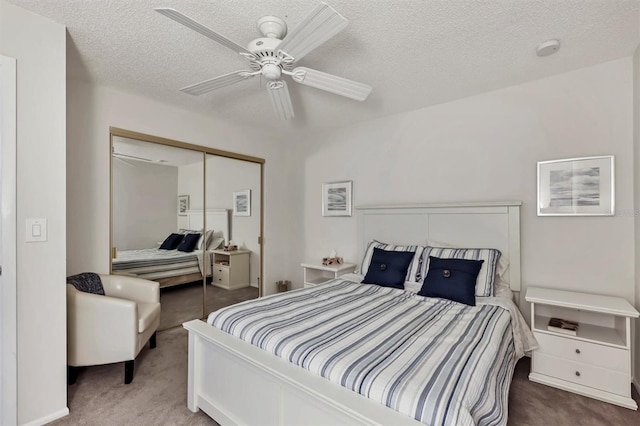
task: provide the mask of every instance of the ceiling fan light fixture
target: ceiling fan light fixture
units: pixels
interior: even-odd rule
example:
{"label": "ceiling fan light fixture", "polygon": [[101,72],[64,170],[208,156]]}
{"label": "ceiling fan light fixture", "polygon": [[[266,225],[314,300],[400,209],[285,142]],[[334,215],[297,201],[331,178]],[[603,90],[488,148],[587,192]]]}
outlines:
{"label": "ceiling fan light fixture", "polygon": [[277,64],[273,63],[267,63],[262,66],[261,72],[264,78],[270,81],[274,81],[280,78],[282,73],[282,69]]}

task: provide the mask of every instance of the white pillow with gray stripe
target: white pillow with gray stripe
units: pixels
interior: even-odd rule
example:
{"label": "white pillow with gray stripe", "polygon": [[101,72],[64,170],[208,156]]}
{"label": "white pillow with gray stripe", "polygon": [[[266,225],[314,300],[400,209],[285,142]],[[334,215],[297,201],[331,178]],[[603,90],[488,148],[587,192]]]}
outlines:
{"label": "white pillow with gray stripe", "polygon": [[372,259],[374,248],[378,248],[387,251],[415,252],[414,256],[408,268],[405,281],[417,281],[415,278],[417,273],[419,272],[422,260],[422,254],[426,246],[410,245],[397,245],[384,243],[373,239],[369,244],[363,258],[360,268],[360,272],[362,275],[366,275]]}
{"label": "white pillow with gray stripe", "polygon": [[484,260],[476,282],[476,297],[489,297],[494,295],[494,284],[497,264],[501,255],[500,251],[496,249],[480,248],[455,248],[435,247],[427,246],[422,253],[421,265],[416,277],[415,281],[422,282],[427,273],[429,265],[429,256],[446,259]]}

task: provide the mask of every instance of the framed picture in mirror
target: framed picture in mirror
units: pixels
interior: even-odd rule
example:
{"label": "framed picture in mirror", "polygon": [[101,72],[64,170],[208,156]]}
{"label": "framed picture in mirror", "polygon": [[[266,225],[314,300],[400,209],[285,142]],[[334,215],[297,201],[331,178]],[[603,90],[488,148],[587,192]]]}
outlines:
{"label": "framed picture in mirror", "polygon": [[251,190],[248,189],[244,190],[233,192],[233,216],[251,216]]}
{"label": "framed picture in mirror", "polygon": [[187,215],[187,211],[189,210],[189,195],[179,195],[178,198],[178,215],[185,216]]}

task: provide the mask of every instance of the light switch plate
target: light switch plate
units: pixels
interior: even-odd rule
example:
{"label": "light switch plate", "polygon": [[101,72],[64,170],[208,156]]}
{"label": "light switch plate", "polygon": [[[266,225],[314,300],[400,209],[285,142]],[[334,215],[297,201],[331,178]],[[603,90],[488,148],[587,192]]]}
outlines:
{"label": "light switch plate", "polygon": [[26,220],[26,242],[43,242],[47,241],[47,220],[44,218],[30,218]]}

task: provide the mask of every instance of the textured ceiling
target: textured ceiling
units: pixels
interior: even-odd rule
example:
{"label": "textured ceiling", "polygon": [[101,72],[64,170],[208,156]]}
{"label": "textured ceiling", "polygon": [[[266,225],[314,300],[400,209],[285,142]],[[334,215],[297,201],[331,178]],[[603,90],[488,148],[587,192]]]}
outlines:
{"label": "textured ceiling", "polygon": [[[297,84],[287,77],[296,116],[290,123],[276,120],[262,81],[256,78],[197,97],[177,91],[181,87],[236,70],[247,69],[244,60],[232,51],[152,11],[154,7],[173,7],[241,45],[260,36],[254,23],[260,16],[273,15],[283,17],[291,30],[318,4],[313,0],[218,0],[196,1],[172,0],[9,0],[10,2],[67,26],[70,38],[68,45],[68,69],[71,76],[122,89],[249,126],[286,133],[300,129],[325,129],[436,104],[631,55],[640,42],[640,0],[486,0],[482,1],[388,0],[326,0],[350,22],[347,28],[301,60],[298,64],[373,85],[373,92],[365,102],[359,102]],[[551,38],[561,39],[562,47],[557,54],[542,58],[535,56],[536,44]]]}

